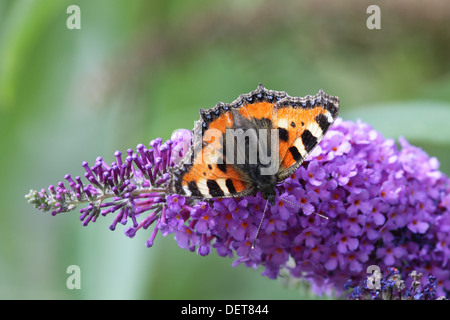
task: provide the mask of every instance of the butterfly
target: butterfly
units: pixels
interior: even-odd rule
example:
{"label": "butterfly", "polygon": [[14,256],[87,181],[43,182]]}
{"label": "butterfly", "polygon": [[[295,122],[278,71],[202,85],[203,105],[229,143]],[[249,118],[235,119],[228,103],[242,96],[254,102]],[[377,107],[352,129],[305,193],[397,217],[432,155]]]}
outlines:
{"label": "butterfly", "polygon": [[292,97],[283,91],[267,90],[261,83],[256,90],[241,95],[231,103],[220,102],[212,109],[200,109],[200,120],[196,122],[193,132],[193,143],[184,157],[177,165],[170,169],[170,177],[167,191],[186,197],[209,198],[243,197],[254,195],[260,192],[262,197],[273,205],[275,201],[276,186],[294,173],[311,152],[319,143],[338,116],[340,98],[326,94],[321,90],[314,96]]}

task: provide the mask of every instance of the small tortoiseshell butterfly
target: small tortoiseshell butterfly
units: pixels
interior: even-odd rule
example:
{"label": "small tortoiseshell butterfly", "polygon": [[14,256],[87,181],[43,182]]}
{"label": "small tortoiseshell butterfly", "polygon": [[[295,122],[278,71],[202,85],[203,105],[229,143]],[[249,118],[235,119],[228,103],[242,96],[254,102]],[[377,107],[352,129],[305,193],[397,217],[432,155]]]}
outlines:
{"label": "small tortoiseshell butterfly", "polygon": [[261,193],[262,197],[273,205],[276,194],[276,185],[294,173],[309,154],[317,145],[338,116],[339,108],[339,98],[325,94],[321,89],[315,96],[290,97],[286,92],[267,90],[260,84],[256,90],[242,95],[230,104],[220,102],[213,108],[200,110],[201,119],[197,122],[193,131],[193,144],[179,164],[171,169],[168,191],[182,196],[200,198],[244,197]]}

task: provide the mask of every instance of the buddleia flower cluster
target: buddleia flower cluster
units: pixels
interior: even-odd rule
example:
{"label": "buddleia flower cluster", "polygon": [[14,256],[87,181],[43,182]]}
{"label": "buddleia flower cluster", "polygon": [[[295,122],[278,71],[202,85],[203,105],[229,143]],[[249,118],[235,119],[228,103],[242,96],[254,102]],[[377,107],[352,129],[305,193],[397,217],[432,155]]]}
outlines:
{"label": "buddleia flower cluster", "polygon": [[192,143],[192,133],[188,130],[179,130],[167,142],[155,138],[147,147],[141,144],[123,154],[117,150],[114,163],[108,164],[99,157],[92,166],[83,161],[84,178],[66,175],[66,181],[39,191],[31,191],[26,197],[36,208],[56,215],[84,205],[80,210],[83,226],[96,221],[99,216],[107,216],[112,220],[111,231],[122,223],[126,235],[133,238],[138,230],[150,228],[147,246],[152,246],[157,235],[173,235],[179,246],[204,256],[214,251],[220,256],[234,258],[233,266],[241,264],[254,268],[261,267],[263,276],[277,278],[281,270],[287,271],[290,277],[308,279],[315,294],[340,294],[349,278],[357,282],[365,278],[367,265],[377,265],[384,270],[395,265],[404,279],[412,271],[435,275],[436,295],[448,295],[450,287],[450,180],[439,168],[439,161],[400,137],[398,148],[394,140],[385,138],[368,124],[361,122],[344,121],[338,118],[320,143],[295,173],[277,186],[277,195],[274,206],[269,204],[262,220],[267,201],[259,194],[243,198],[195,199],[168,193],[166,187],[170,174],[168,169],[178,163]]}

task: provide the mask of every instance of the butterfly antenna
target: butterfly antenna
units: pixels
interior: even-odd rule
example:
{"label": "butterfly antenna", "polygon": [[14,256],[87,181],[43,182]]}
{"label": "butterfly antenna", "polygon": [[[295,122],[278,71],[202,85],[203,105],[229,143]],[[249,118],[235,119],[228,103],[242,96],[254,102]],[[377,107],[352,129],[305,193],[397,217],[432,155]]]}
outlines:
{"label": "butterfly antenna", "polygon": [[[256,234],[251,246],[251,249],[254,249],[255,247],[256,240],[257,238],[263,222],[265,218],[265,214],[268,206],[268,201],[266,201],[266,204],[264,209],[263,214],[257,229]],[[299,207],[304,210],[306,209],[300,205],[294,203],[290,201],[283,198],[282,200],[295,206]],[[328,217],[319,213],[313,211],[310,213],[312,213],[326,220],[328,220]]]}
{"label": "butterfly antenna", "polygon": [[[300,205],[294,203],[290,201],[283,198],[282,199],[282,200],[295,206],[299,207],[304,210],[306,209]],[[328,217],[319,213],[313,211],[310,213],[312,213],[324,219],[328,220]]]}
{"label": "butterfly antenna", "polygon": [[267,199],[266,204],[263,213],[262,217],[258,226],[255,237],[251,246],[252,251],[255,247],[255,243],[257,238],[263,222],[268,205],[268,201]]}

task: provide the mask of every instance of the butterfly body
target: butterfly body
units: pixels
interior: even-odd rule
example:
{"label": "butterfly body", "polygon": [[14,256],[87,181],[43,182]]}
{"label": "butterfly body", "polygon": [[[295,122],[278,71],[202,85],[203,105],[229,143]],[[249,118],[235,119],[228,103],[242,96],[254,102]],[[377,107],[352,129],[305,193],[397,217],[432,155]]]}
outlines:
{"label": "butterfly body", "polygon": [[276,194],[276,185],[294,173],[308,155],[320,141],[337,117],[339,109],[339,98],[325,94],[321,89],[315,96],[291,97],[285,92],[268,90],[260,84],[257,89],[241,96],[232,103],[219,103],[213,108],[200,110],[201,119],[197,122],[193,131],[193,144],[179,164],[171,169],[171,178],[169,182],[169,191],[183,196],[203,198],[240,197],[254,195],[258,192],[273,205]]}

